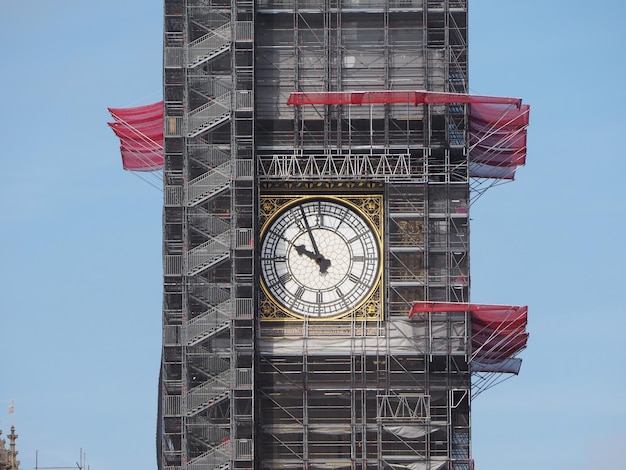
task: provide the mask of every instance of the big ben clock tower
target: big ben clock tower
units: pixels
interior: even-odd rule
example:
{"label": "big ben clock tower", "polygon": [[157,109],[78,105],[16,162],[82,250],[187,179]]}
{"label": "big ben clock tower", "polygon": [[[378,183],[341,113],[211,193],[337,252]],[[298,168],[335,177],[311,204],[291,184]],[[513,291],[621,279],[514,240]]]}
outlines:
{"label": "big ben clock tower", "polygon": [[467,0],[165,0],[164,57],[165,162],[163,355],[160,382],[158,444],[160,470],[195,469],[470,469],[471,324],[467,310],[442,308],[408,317],[415,302],[469,303],[470,103],[516,103],[512,100],[467,95]]}

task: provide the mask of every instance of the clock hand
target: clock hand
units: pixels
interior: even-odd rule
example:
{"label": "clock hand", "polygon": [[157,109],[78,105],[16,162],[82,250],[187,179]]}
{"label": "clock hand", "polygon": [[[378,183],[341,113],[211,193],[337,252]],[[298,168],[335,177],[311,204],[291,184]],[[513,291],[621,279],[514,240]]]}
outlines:
{"label": "clock hand", "polygon": [[325,274],[330,266],[331,265],[331,261],[327,259],[320,255],[321,257],[318,262],[318,264],[320,267],[320,272],[321,274]]}
{"label": "clock hand", "polygon": [[[304,254],[308,256],[316,261],[320,268],[320,273],[325,274],[327,270],[331,263],[330,260],[328,260],[322,255],[320,253],[311,229],[307,219],[302,205],[300,205],[300,210],[305,226],[313,247],[314,253],[309,252],[305,250],[303,245],[300,246],[303,251],[302,252],[297,249],[300,247],[296,247],[296,249],[300,255]],[[314,257],[310,256],[314,254]]]}
{"label": "clock hand", "polygon": [[312,231],[309,224],[304,211],[303,206],[300,206],[300,209],[303,220],[310,239],[315,253],[318,256],[320,256],[320,253],[312,233]]}
{"label": "clock hand", "polygon": [[331,264],[330,260],[325,259],[323,255],[312,252],[306,249],[304,245],[298,245],[294,247],[300,256],[304,255],[308,257],[316,262],[320,268],[320,273],[325,274],[328,268]]}
{"label": "clock hand", "polygon": [[297,252],[300,256],[304,255],[312,259],[317,262],[318,262],[318,255],[310,251],[305,248],[305,245],[296,245],[295,248]]}

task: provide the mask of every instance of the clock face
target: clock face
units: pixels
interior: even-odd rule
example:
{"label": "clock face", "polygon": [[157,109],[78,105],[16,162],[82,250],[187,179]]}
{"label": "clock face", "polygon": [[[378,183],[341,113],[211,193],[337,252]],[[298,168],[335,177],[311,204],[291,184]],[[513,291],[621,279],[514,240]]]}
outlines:
{"label": "clock face", "polygon": [[319,319],[331,318],[347,314],[359,306],[368,296],[376,284],[381,272],[380,251],[380,239],[365,218],[351,206],[333,199],[315,198],[302,198],[290,204],[271,218],[263,229],[261,244],[260,260],[263,286],[272,299],[287,311],[297,316]]}

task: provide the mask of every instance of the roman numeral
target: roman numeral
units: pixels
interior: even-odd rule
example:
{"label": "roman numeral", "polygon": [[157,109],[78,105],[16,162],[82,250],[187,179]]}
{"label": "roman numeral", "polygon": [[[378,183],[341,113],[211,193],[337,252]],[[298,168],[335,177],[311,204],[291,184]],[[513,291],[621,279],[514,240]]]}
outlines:
{"label": "roman numeral", "polygon": [[355,262],[359,262],[363,263],[366,262],[370,263],[378,261],[376,257],[367,257],[363,255],[357,255],[352,257],[352,261]]}
{"label": "roman numeral", "polygon": [[344,296],[344,295],[339,287],[338,287],[335,289],[335,293],[337,294],[339,300],[344,307],[349,307],[349,305],[346,300]]}
{"label": "roman numeral", "polygon": [[339,228],[345,220],[346,219],[347,211],[343,210],[342,210],[340,214],[336,215],[339,220],[339,222],[335,230],[339,229]]}
{"label": "roman numeral", "polygon": [[296,300],[297,299],[301,299],[305,291],[304,287],[300,286],[299,286],[295,293]]}
{"label": "roman numeral", "polygon": [[306,230],[306,226],[304,222],[304,218],[302,218],[307,216],[305,215],[301,217],[296,216],[294,212],[294,217],[293,222],[297,227],[298,229],[302,231]]}
{"label": "roman numeral", "polygon": [[368,287],[368,283],[361,278],[352,273],[349,273],[348,275],[348,279],[354,283],[358,285],[364,286]]}
{"label": "roman numeral", "polygon": [[322,205],[321,201],[318,201],[317,206],[317,213],[316,218],[317,226],[322,227],[324,224],[324,214],[322,210]]}
{"label": "roman numeral", "polygon": [[285,262],[286,262],[286,256],[282,255],[283,256],[265,256],[261,257],[261,260],[264,261]]}

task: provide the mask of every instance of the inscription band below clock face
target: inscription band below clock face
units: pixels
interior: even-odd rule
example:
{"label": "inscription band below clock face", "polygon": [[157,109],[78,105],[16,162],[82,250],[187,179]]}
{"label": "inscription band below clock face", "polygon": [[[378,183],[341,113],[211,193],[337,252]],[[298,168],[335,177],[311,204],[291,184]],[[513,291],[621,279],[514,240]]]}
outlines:
{"label": "inscription band below clock face", "polygon": [[365,218],[351,206],[332,199],[316,198],[304,198],[292,204],[271,218],[263,229],[260,256],[262,279],[265,290],[273,300],[288,312],[298,316],[321,319],[344,315],[354,310],[369,296],[380,275],[380,239]]}

